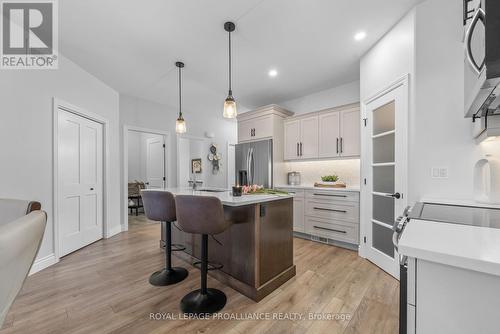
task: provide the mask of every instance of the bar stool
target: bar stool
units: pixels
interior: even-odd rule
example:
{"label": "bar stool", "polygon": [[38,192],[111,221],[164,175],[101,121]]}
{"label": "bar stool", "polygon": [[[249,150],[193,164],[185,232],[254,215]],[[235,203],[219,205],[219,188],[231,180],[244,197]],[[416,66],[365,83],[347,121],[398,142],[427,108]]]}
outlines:
{"label": "bar stool", "polygon": [[201,289],[193,291],[183,297],[180,304],[182,312],[194,314],[215,313],[219,311],[225,306],[227,298],[223,292],[217,289],[207,288],[208,254],[208,236],[218,234],[230,227],[231,223],[225,220],[223,207],[221,202],[217,197],[205,196],[177,195],[175,198],[177,212],[178,222],[183,231],[194,234],[201,234],[202,238],[201,253]]}
{"label": "bar stool", "polygon": [[[171,262],[172,247],[171,232],[171,223],[176,220],[176,210],[174,197],[172,193],[164,191],[151,190],[141,191],[141,195],[143,200],[144,210],[148,219],[155,221],[160,221],[164,226],[164,230],[166,231],[165,250],[165,268],[152,274],[149,279],[150,284],[157,286],[165,286],[177,283],[183,280],[188,276],[188,272],[185,268],[177,267],[172,267]],[[181,247],[174,250],[183,250]]]}

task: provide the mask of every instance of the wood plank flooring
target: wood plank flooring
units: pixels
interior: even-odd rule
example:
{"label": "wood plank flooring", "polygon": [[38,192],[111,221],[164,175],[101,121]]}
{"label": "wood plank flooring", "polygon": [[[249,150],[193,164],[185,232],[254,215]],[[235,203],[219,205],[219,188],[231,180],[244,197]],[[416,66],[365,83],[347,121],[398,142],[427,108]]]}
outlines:
{"label": "wood plank flooring", "polygon": [[[131,217],[130,231],[96,243],[65,257],[57,264],[29,277],[9,313],[0,334],[15,333],[184,333],[232,333],[236,334],[257,333],[384,333],[398,333],[399,285],[398,281],[352,251],[299,239],[294,239],[294,253],[297,275],[258,304],[209,277],[208,286],[224,290],[229,300],[219,319],[183,319],[179,309],[179,301],[186,293],[199,287],[200,272],[174,257],[174,265],[186,267],[189,271],[188,279],[176,285],[167,287],[153,287],[148,282],[149,275],[163,266],[163,253],[158,247],[160,228],[159,224],[148,224],[143,217]],[[333,320],[324,319],[312,320],[309,315],[316,317],[333,317]],[[256,320],[255,316],[271,318],[268,320]],[[152,315],[163,319],[153,321]]]}

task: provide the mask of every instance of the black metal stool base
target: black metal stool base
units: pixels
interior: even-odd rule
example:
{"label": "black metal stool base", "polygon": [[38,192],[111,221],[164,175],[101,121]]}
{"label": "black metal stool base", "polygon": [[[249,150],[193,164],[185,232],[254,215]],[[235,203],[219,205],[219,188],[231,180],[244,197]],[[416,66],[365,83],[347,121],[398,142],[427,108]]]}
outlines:
{"label": "black metal stool base", "polygon": [[209,313],[207,314],[215,313],[223,309],[226,303],[227,299],[225,294],[221,291],[217,289],[209,288],[207,290],[207,294],[201,294],[201,289],[196,290],[191,292],[182,298],[180,305],[182,312],[190,314],[202,314]]}
{"label": "black metal stool base", "polygon": [[168,270],[166,269],[159,271],[152,274],[149,279],[149,283],[155,286],[166,286],[170,285],[175,284],[183,280],[188,276],[188,272],[185,268],[175,267]]}

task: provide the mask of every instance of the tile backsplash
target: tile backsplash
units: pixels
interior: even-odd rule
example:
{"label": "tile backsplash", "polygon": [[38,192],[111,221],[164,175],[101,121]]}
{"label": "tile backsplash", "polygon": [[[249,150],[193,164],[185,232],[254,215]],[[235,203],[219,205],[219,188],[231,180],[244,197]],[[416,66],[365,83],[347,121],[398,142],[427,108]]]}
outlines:
{"label": "tile backsplash", "polygon": [[332,160],[310,161],[302,161],[286,162],[285,167],[287,172],[297,171],[301,173],[301,183],[304,185],[311,185],[321,180],[321,176],[334,174],[339,176],[339,179],[347,184],[347,186],[360,186],[360,159],[349,159],[347,160]]}

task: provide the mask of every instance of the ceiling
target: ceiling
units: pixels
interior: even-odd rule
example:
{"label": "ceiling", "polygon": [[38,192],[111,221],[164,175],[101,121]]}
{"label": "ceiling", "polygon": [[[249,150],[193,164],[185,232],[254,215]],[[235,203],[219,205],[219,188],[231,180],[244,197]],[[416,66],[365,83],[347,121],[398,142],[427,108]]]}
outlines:
{"label": "ceiling", "polygon": [[[233,34],[233,93],[239,105],[251,108],[294,98],[359,79],[359,58],[419,0],[182,0],[150,0],[146,1],[102,0],[69,0],[59,2],[60,48],[63,54],[121,93],[177,107],[178,96],[176,60],[183,60],[186,64],[184,71],[183,98],[186,109],[196,110],[211,107],[214,102],[221,105],[227,93],[227,34],[223,29],[223,23],[228,20],[236,21],[236,30]],[[358,42],[352,37],[362,29],[368,34],[365,40]],[[270,78],[267,73],[273,67],[279,72],[276,78]]]}

